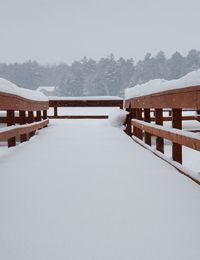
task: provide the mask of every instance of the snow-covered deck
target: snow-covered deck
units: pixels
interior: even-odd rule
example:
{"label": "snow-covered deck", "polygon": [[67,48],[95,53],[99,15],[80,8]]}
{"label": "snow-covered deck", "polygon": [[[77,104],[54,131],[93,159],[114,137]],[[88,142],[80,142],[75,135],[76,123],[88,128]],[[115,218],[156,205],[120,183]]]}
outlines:
{"label": "snow-covered deck", "polygon": [[41,259],[97,260],[108,259],[131,260],[135,259],[144,260],[172,260],[200,260],[200,249],[199,245],[200,229],[199,221],[200,213],[200,197],[199,186],[184,176],[180,174],[171,166],[137,144],[120,129],[107,126],[104,121],[92,120],[52,120],[49,127],[43,130],[29,142],[10,149],[0,159],[1,168],[0,173],[0,259],[30,260]]}

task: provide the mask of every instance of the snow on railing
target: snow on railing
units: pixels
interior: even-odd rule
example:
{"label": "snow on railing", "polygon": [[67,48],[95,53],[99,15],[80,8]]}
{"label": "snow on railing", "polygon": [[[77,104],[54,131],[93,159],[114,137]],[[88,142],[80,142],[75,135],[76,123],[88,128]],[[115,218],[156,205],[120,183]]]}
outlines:
{"label": "snow on railing", "polygon": [[[47,112],[49,105],[48,99],[41,93],[33,91],[26,90],[18,87],[14,84],[4,79],[0,79],[0,108],[1,112],[0,123],[8,126],[1,129],[0,134],[0,141],[8,141],[8,147],[15,146],[16,144],[16,140],[19,136],[20,142],[27,141],[30,137],[34,135],[37,130],[47,126],[48,125]],[[19,124],[18,126],[15,124]]]}
{"label": "snow on railing", "polygon": [[127,88],[125,91],[125,100],[129,99],[148,95],[158,93],[162,91],[176,90],[195,86],[200,86],[200,68],[199,70],[191,72],[180,78],[175,80],[171,80],[157,79],[151,80],[143,84],[140,84],[135,86],[131,88]]}
{"label": "snow on railing", "polygon": [[25,99],[29,99],[33,101],[33,100],[38,101],[48,101],[48,99],[45,95],[38,91],[32,90],[27,89],[19,87],[13,83],[3,78],[0,78],[0,92],[14,95],[25,98]]}
{"label": "snow on railing", "polygon": [[[199,135],[182,130],[182,123],[185,118],[183,115],[186,111],[191,110],[195,111],[196,115],[186,117],[186,120],[195,120],[198,125],[200,121],[200,70],[189,74],[179,80],[173,81],[173,84],[167,87],[167,82],[163,83],[163,81],[151,81],[150,84],[157,83],[155,87],[151,86],[148,90],[144,90],[143,87],[148,89],[149,83],[145,84],[140,88],[142,92],[139,92],[139,87],[136,87],[135,91],[128,90],[128,95],[126,91],[125,108],[130,112],[127,119],[126,133],[131,136],[136,140],[143,144],[151,150],[152,141],[152,137],[156,137],[156,146],[157,154],[164,154],[165,148],[165,144],[164,139],[172,142],[172,160],[176,162],[175,166],[184,173],[183,167],[177,165],[182,165],[182,146],[188,147],[196,151],[200,151],[200,140]],[[165,121],[171,121],[171,126],[169,127],[163,126]],[[200,178],[194,180],[200,184]],[[171,113],[166,118],[166,111]],[[184,82],[182,88],[180,84]],[[162,83],[166,86],[164,89]],[[191,82],[192,86],[188,86]],[[171,80],[168,84],[172,82]],[[191,175],[190,177],[194,179]]]}

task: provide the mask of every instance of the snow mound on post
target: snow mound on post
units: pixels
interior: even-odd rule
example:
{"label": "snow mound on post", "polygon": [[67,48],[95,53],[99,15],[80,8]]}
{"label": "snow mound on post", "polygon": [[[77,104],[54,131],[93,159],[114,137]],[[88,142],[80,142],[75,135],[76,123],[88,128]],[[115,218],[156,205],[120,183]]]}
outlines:
{"label": "snow mound on post", "polygon": [[110,113],[109,113],[108,117],[108,121],[111,126],[116,127],[122,128],[124,123],[126,119],[126,117],[128,114],[128,112],[124,110],[120,109],[116,109],[114,110]]}
{"label": "snow mound on post", "polygon": [[200,68],[199,70],[191,72],[180,78],[175,80],[170,80],[170,81],[162,79],[160,79],[150,80],[149,82],[139,85],[137,85],[131,88],[127,88],[125,91],[125,99],[130,99],[136,97],[148,95],[164,91],[189,87],[197,86],[200,85]]}
{"label": "snow mound on post", "polygon": [[18,87],[18,86],[11,82],[3,78],[0,78],[0,92],[16,95],[27,99],[38,101],[48,101],[47,97],[45,95],[38,91],[32,90],[27,89]]}

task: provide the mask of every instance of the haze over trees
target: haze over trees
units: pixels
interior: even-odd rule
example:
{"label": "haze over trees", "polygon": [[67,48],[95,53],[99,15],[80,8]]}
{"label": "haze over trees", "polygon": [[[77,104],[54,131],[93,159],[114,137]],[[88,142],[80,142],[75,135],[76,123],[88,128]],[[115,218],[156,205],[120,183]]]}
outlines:
{"label": "haze over trees", "polygon": [[128,87],[133,87],[134,85],[144,83],[152,79],[161,78],[168,80],[179,78],[192,71],[200,68],[200,51],[196,50],[192,50],[184,57],[179,52],[175,52],[170,58],[166,58],[165,54],[162,50],[154,57],[148,52],[143,59],[135,63],[133,58],[127,59],[122,58],[116,59],[112,53],[107,58],[102,58],[98,61],[84,57],[81,61],[76,61],[69,65],[64,63],[52,65],[41,65],[34,61],[30,61],[23,63],[14,63],[12,64],[0,63],[0,77],[4,78],[11,81],[21,87],[32,89],[37,89],[38,86],[56,86],[56,95],[61,96],[77,96],[100,95],[114,95],[123,96],[124,89]]}

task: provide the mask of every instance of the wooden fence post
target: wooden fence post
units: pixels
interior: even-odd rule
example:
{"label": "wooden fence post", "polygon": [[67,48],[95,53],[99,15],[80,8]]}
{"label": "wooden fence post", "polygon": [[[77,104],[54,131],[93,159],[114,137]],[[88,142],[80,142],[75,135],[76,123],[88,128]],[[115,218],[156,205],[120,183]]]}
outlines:
{"label": "wooden fence post", "polygon": [[58,107],[56,106],[54,106],[54,117],[57,117],[58,115]]}
{"label": "wooden fence post", "polygon": [[43,110],[43,120],[47,119],[47,110]]}
{"label": "wooden fence post", "polygon": [[[22,125],[26,124],[26,111],[21,111],[20,109],[19,114],[19,121],[20,125]],[[22,134],[21,136],[20,134],[20,141],[21,143],[27,141],[27,135],[26,134]]]}
{"label": "wooden fence post", "polygon": [[[144,109],[144,121],[150,123],[151,122],[150,109]],[[151,134],[150,134],[147,132],[146,131],[144,135],[145,137],[145,143],[150,146],[151,146]]]}
{"label": "wooden fence post", "polygon": [[[142,120],[142,109],[141,108],[137,108],[136,113],[136,117],[138,120]],[[142,140],[143,138],[143,131],[142,130],[138,128],[137,131],[137,137]]]}
{"label": "wooden fence post", "polygon": [[[43,110],[43,120],[46,120],[47,118],[47,110]],[[44,127],[44,128],[48,126],[47,125],[45,126]]]}
{"label": "wooden fence post", "polygon": [[[28,111],[28,123],[30,124],[34,122],[34,115],[33,111]],[[30,139],[33,135],[34,137],[35,131],[31,132],[29,134]]]}
{"label": "wooden fence post", "polygon": [[197,121],[199,121],[200,123],[200,110],[198,110],[196,111],[197,115]]}
{"label": "wooden fence post", "polygon": [[[133,108],[132,111],[132,118],[135,119],[136,119],[136,108]],[[137,137],[137,129],[134,125],[133,128],[133,135]]]}
{"label": "wooden fence post", "polygon": [[[15,125],[15,111],[13,110],[7,110],[7,126],[10,126]],[[8,147],[11,147],[16,146],[16,137],[11,137],[13,138],[9,138],[8,141]]]}
{"label": "wooden fence post", "polygon": [[131,121],[132,117],[131,112],[132,112],[130,106],[129,108],[125,110],[130,113],[127,115],[126,124],[126,130],[125,131],[127,135],[131,136],[132,134],[132,126]]}
{"label": "wooden fence post", "polygon": [[[155,109],[155,123],[158,125],[163,125],[163,109]],[[163,138],[157,137],[156,138],[156,149],[162,153],[164,153],[164,142]]]}
{"label": "wooden fence post", "polygon": [[40,111],[36,111],[36,121],[38,122],[42,120],[41,111],[39,110]]}
{"label": "wooden fence post", "polygon": [[[40,110],[38,111],[36,111],[36,119],[35,119],[37,122],[42,121],[42,115]],[[39,129],[41,129],[40,127]]]}
{"label": "wooden fence post", "polygon": [[[172,127],[178,129],[182,129],[182,109],[172,109]],[[174,160],[182,164],[182,145],[175,143],[173,143],[172,146],[172,156],[173,160]]]}

